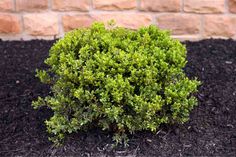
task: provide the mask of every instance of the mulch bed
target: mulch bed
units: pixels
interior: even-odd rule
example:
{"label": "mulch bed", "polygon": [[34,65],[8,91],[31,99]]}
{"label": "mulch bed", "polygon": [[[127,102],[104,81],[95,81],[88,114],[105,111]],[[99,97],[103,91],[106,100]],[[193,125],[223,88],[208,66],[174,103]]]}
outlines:
{"label": "mulch bed", "polygon": [[35,68],[45,68],[43,61],[47,57],[49,49],[55,41],[45,41],[41,40],[25,41],[0,41],[0,157],[21,156],[27,156],[31,157],[36,156],[126,156],[227,156],[236,156],[236,41],[230,40],[216,40],[210,39],[197,42],[186,42],[188,53],[188,63],[185,69],[188,76],[192,78],[196,76],[203,82],[198,94],[196,94],[199,100],[199,106],[194,109],[191,114],[190,121],[183,125],[167,126],[163,126],[157,134],[152,134],[149,132],[139,132],[130,137],[129,147],[125,148],[121,145],[115,149],[111,147],[112,142],[110,133],[94,128],[86,132],[81,132],[69,136],[66,140],[63,146],[57,148],[47,139],[48,135],[45,128],[43,121],[51,116],[52,112],[46,108],[35,110],[31,107],[31,102],[39,96],[46,96],[49,92],[49,87],[40,83],[35,76]]}

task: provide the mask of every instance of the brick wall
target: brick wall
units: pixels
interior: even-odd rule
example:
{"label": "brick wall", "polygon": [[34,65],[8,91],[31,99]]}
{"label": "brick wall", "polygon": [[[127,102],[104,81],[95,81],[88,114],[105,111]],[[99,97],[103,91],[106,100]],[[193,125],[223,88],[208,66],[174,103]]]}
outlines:
{"label": "brick wall", "polygon": [[115,19],[118,25],[127,27],[132,29],[151,24],[155,24],[161,28],[171,30],[174,37],[185,40],[197,40],[210,37],[221,38],[232,38],[236,39],[236,0],[0,0],[0,38],[6,40],[16,40],[23,39],[25,40],[38,38],[49,39],[57,38],[63,36],[65,32],[78,27],[84,27],[88,26],[94,21],[106,21],[110,19]]}

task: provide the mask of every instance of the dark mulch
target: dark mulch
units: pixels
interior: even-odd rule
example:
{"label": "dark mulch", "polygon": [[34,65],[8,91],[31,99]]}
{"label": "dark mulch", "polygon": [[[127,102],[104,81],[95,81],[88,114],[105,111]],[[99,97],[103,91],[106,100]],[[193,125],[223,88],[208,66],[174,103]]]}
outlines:
{"label": "dark mulch", "polygon": [[51,116],[50,110],[45,108],[38,110],[33,110],[30,102],[38,96],[43,96],[47,95],[49,91],[49,87],[40,83],[39,80],[34,77],[36,68],[46,68],[42,61],[47,57],[49,49],[55,41],[49,41],[35,40],[33,41],[0,41],[0,156],[83,156],[124,156],[128,155],[133,156],[236,156],[236,41],[230,40],[205,40],[198,42],[186,42],[188,51],[188,64],[185,70],[190,77],[197,76],[203,83],[197,96],[199,100],[199,106],[193,110],[190,121],[184,125],[168,126],[162,127],[160,131],[155,135],[148,132],[140,132],[132,136],[128,148],[119,147],[114,150],[111,146],[111,135],[98,129],[92,129],[87,132],[83,132],[70,136],[62,147],[56,148],[47,139],[47,135],[43,121]]}

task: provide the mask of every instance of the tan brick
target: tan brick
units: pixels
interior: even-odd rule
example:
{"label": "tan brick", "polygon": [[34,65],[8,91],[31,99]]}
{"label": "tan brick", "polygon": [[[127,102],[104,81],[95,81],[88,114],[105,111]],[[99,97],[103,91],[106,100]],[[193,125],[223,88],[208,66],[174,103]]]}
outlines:
{"label": "tan brick", "polygon": [[185,12],[200,13],[223,13],[225,10],[225,0],[185,0],[184,3],[184,10]]}
{"label": "tan brick", "polygon": [[236,0],[228,0],[229,5],[228,3],[229,7],[229,11],[233,13],[236,13]]}
{"label": "tan brick", "polygon": [[222,15],[205,15],[204,18],[204,37],[215,37],[213,36],[222,37],[233,37],[235,35],[236,31],[235,27],[236,25],[236,19],[235,17],[231,17]]}
{"label": "tan brick", "polygon": [[66,15],[62,17],[63,27],[66,32],[77,28],[83,27],[87,27],[91,25],[94,20],[93,19],[90,15]]}
{"label": "tan brick", "polygon": [[144,11],[149,11],[166,12],[176,12],[180,11],[180,0],[141,0],[140,9]]}
{"label": "tan brick", "polygon": [[18,16],[10,14],[2,14],[4,15],[0,15],[0,33],[19,33],[21,32],[20,23],[20,18],[19,20]]}
{"label": "tan brick", "polygon": [[7,11],[13,11],[14,9],[14,5],[13,0],[0,0],[0,11],[4,11],[2,12]]}
{"label": "tan brick", "polygon": [[128,13],[124,14],[116,13],[109,13],[105,14],[97,14],[93,15],[93,16],[96,21],[101,21],[105,23],[106,23],[111,20],[115,20],[115,21],[118,27],[119,26],[125,27],[131,29],[136,29],[142,26],[146,26],[151,24],[151,16],[149,15],[138,13]]}
{"label": "tan brick", "polygon": [[87,11],[89,10],[90,1],[88,0],[53,0],[52,3],[52,8],[53,10],[68,11],[72,10]]}
{"label": "tan brick", "polygon": [[28,11],[32,12],[37,11],[46,10],[48,7],[48,1],[46,0],[16,0],[16,11]]}
{"label": "tan brick", "polygon": [[125,10],[132,9],[136,8],[136,0],[94,0],[93,2],[94,8],[101,10]]}
{"label": "tan brick", "polygon": [[23,16],[24,20],[24,24],[25,30],[28,34],[36,36],[50,36],[57,35],[58,33],[58,18],[56,14],[50,13],[41,13],[37,14],[36,13],[32,14],[27,14]]}
{"label": "tan brick", "polygon": [[187,35],[198,34],[200,31],[200,17],[197,15],[179,14],[163,14],[165,15],[160,15],[157,19],[158,26],[163,29],[171,30],[172,34],[175,35]]}

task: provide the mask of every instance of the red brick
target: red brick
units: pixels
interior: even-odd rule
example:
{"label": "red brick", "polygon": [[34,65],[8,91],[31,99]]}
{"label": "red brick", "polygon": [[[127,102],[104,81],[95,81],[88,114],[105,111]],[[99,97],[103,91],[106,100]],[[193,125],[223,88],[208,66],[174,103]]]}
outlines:
{"label": "red brick", "polygon": [[48,1],[46,0],[16,0],[16,10],[19,11],[28,11],[32,12],[46,10],[48,7]]}
{"label": "red brick", "polygon": [[132,9],[136,8],[136,0],[94,0],[93,2],[94,8],[101,10],[125,10]]}
{"label": "red brick", "polygon": [[90,1],[88,0],[53,0],[52,3],[52,8],[53,10],[68,11],[78,10],[81,11],[88,11],[89,9]]}
{"label": "red brick", "polygon": [[228,3],[229,7],[229,11],[233,13],[236,13],[236,0],[228,0],[229,4]]}
{"label": "red brick", "polygon": [[158,17],[157,18],[157,22],[159,27],[163,29],[171,30],[173,35],[187,35],[198,34],[200,31],[200,17],[197,15],[179,14],[165,14]]}
{"label": "red brick", "polygon": [[0,0],[0,11],[4,11],[2,12],[9,11],[13,11],[14,9],[14,5],[13,0]]}
{"label": "red brick", "polygon": [[200,13],[223,13],[225,10],[225,0],[185,0],[184,3],[184,10],[185,12]]}
{"label": "red brick", "polygon": [[208,15],[204,16],[204,37],[233,37],[235,35],[236,31],[235,27],[236,25],[236,19],[235,17],[231,17],[222,15]]}
{"label": "red brick", "polygon": [[65,32],[78,28],[83,27],[87,27],[91,25],[93,21],[93,18],[89,15],[66,15],[62,17],[62,19],[64,31],[67,31]]}
{"label": "red brick", "polygon": [[19,33],[21,32],[20,23],[20,18],[19,20],[18,16],[9,14],[2,14],[4,15],[0,15],[0,33]]}
{"label": "red brick", "polygon": [[144,11],[149,11],[166,12],[176,12],[180,11],[180,0],[141,0],[141,4],[140,9]]}
{"label": "red brick", "polygon": [[115,20],[117,26],[120,26],[132,29],[136,29],[142,26],[146,26],[151,24],[151,16],[149,15],[138,13],[128,13],[124,14],[116,13],[109,13],[105,14],[97,14],[93,15],[96,21],[101,21],[105,23],[106,23],[111,20]]}
{"label": "red brick", "polygon": [[50,13],[40,13],[38,14],[27,14],[23,16],[24,20],[24,24],[25,30],[28,34],[36,36],[54,36],[58,34],[59,33],[58,29],[58,18],[56,14]]}

